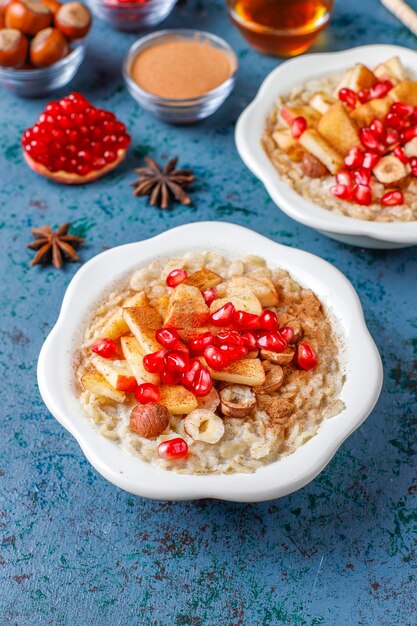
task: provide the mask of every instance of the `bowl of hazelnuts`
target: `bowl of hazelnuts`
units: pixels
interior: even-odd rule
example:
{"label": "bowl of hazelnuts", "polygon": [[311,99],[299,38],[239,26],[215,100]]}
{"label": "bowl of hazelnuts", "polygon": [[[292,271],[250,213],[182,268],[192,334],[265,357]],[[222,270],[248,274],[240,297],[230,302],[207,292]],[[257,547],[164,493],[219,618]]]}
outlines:
{"label": "bowl of hazelnuts", "polygon": [[25,97],[41,96],[65,85],[74,77],[85,56],[85,39],[90,29],[92,20],[90,10],[79,1],[71,1],[63,4],[56,0],[0,0],[0,84],[17,95]]}

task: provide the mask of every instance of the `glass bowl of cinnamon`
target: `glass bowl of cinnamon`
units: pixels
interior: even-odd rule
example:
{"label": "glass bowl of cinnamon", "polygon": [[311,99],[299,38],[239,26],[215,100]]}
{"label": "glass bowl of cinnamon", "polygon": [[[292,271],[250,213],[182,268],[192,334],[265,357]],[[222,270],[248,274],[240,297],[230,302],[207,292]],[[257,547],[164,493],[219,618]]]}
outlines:
{"label": "glass bowl of cinnamon", "polygon": [[106,22],[112,27],[117,30],[132,32],[137,32],[153,28],[166,18],[171,12],[176,4],[177,0],[87,0],[91,11],[100,19]]}
{"label": "glass bowl of cinnamon", "polygon": [[235,53],[226,41],[212,34],[195,30],[177,29],[156,32],[141,38],[134,43],[128,53],[123,66],[123,74],[126,85],[131,95],[142,107],[168,123],[179,124],[191,124],[203,119],[214,113],[223,103],[232,91],[236,80],[238,61]]}

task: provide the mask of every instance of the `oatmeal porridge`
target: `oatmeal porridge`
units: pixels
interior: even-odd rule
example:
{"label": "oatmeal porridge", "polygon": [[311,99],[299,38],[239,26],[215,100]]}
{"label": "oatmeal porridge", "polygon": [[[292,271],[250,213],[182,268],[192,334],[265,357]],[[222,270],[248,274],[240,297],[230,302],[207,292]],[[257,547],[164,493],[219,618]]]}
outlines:
{"label": "oatmeal porridge", "polygon": [[345,378],[340,361],[340,345],[330,314],[311,290],[301,287],[284,269],[272,269],[259,257],[249,256],[241,260],[231,260],[211,252],[193,253],[181,257],[156,261],[136,271],[92,312],[79,352],[76,380],[83,409],[96,424],[102,434],[130,453],[163,469],[190,474],[251,472],[288,454],[314,436],[323,420],[341,412],[343,404],[339,397]]}
{"label": "oatmeal porridge", "polygon": [[393,57],[372,70],[359,63],[343,75],[331,75],[296,86],[290,93],[278,99],[268,118],[262,141],[265,150],[281,178],[298,193],[314,203],[335,213],[358,219],[382,222],[407,222],[417,220],[417,83],[411,79],[398,57]]}

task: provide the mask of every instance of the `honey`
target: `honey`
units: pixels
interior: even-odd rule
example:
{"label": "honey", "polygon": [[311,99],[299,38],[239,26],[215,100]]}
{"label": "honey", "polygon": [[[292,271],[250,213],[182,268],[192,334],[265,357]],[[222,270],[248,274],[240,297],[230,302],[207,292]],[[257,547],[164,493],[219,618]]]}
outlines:
{"label": "honey", "polygon": [[229,11],[232,19],[250,45],[262,52],[278,56],[294,56],[307,50],[314,42],[320,33],[329,23],[333,7],[333,0],[228,0]]}

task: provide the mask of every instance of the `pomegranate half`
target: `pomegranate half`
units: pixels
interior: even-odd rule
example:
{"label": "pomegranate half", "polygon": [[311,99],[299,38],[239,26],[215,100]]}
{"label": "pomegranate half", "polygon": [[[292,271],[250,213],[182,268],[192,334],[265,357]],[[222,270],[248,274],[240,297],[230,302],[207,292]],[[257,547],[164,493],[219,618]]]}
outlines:
{"label": "pomegranate half", "polygon": [[124,159],[131,140],[124,124],[117,120],[113,113],[93,106],[85,97],[78,93],[73,93],[59,101],[49,103],[32,128],[28,129],[23,133],[22,142],[24,157],[30,168],[39,174],[64,184],[86,184],[106,174],[117,167]]}

